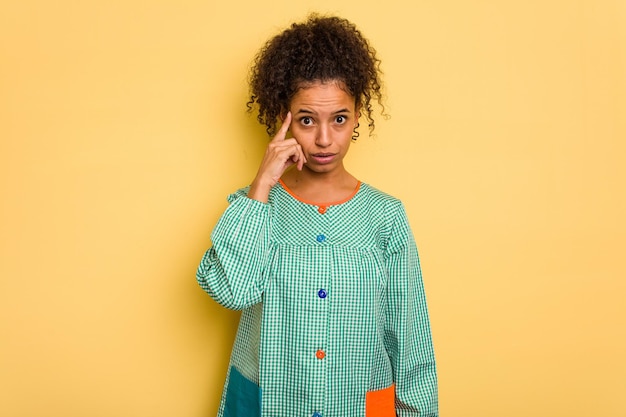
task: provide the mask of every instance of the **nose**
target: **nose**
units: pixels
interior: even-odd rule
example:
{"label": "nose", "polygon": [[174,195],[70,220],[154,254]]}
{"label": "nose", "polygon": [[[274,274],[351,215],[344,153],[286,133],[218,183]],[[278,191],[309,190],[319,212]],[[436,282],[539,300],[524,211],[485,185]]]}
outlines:
{"label": "nose", "polygon": [[317,146],[322,147],[326,147],[330,145],[332,138],[331,140],[330,127],[326,124],[321,124],[318,129],[316,133],[316,138],[315,142]]}

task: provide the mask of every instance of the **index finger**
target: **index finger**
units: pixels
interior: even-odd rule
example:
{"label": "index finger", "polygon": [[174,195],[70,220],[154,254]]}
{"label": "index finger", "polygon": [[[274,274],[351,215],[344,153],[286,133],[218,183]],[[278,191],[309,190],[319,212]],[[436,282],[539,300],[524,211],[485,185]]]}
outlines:
{"label": "index finger", "polygon": [[274,138],[274,140],[284,140],[285,138],[291,122],[292,118],[291,112],[288,112],[284,119],[280,128]]}

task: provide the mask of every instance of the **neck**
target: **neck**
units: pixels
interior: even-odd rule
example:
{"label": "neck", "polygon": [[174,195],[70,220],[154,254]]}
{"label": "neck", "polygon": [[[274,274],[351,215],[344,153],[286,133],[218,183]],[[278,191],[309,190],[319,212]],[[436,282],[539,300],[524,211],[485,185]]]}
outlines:
{"label": "neck", "polygon": [[349,173],[342,167],[326,173],[321,173],[310,171],[306,167],[301,171],[294,169],[289,170],[283,175],[282,179],[286,186],[291,190],[299,197],[310,201],[325,202],[339,201],[344,199],[352,194],[358,185],[358,180]]}
{"label": "neck", "polygon": [[301,186],[310,187],[316,187],[320,186],[327,187],[340,187],[348,183],[353,184],[357,180],[342,166],[329,172],[315,172],[308,169],[305,164],[305,166],[302,171],[294,170],[296,169],[291,170],[287,173],[286,178]]}

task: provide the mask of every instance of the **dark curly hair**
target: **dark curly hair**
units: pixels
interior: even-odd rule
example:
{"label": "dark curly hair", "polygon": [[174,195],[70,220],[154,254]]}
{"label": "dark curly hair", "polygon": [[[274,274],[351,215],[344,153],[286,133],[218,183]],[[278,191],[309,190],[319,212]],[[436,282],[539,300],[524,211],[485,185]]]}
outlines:
{"label": "dark curly hair", "polygon": [[[275,133],[278,118],[286,113],[292,98],[304,84],[316,81],[340,81],[342,85],[355,99],[355,103],[359,109],[367,117],[370,133],[374,130],[372,99],[376,99],[381,107],[381,113],[386,116],[382,102],[380,61],[377,57],[374,49],[352,22],[339,17],[310,14],[304,23],[295,23],[278,35],[268,41],[255,56],[249,77],[250,99],[247,104],[248,111],[252,112],[254,105],[258,106],[258,121],[266,126],[267,133],[271,136]],[[355,129],[354,140],[358,135]]]}

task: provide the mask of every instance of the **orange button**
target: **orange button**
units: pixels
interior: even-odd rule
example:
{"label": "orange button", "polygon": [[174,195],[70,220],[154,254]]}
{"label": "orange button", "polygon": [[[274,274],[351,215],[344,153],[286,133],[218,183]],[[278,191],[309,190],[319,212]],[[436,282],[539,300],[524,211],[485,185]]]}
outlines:
{"label": "orange button", "polygon": [[327,207],[325,206],[319,206],[318,211],[320,214],[324,214],[327,210]]}
{"label": "orange button", "polygon": [[324,351],[320,349],[321,350],[317,350],[316,355],[317,358],[321,360],[325,358],[326,355]]}

